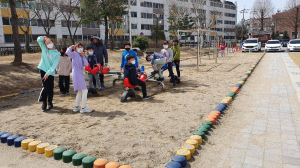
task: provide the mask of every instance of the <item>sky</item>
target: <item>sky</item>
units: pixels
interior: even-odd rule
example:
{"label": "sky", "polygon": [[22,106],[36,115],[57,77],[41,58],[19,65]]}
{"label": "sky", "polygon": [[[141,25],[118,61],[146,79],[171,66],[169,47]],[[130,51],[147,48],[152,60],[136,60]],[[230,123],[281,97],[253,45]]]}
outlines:
{"label": "sky", "polygon": [[[240,13],[241,9],[242,11],[245,5],[245,9],[251,9],[247,12],[249,13],[245,13],[245,19],[249,19],[250,18],[250,14],[253,4],[255,0],[226,0],[229,1],[233,2],[237,1],[238,10],[237,17],[237,21],[240,22],[243,17],[243,15],[244,14]],[[283,10],[285,6],[287,0],[271,0],[275,8],[274,12],[276,12],[278,8],[279,9]]]}

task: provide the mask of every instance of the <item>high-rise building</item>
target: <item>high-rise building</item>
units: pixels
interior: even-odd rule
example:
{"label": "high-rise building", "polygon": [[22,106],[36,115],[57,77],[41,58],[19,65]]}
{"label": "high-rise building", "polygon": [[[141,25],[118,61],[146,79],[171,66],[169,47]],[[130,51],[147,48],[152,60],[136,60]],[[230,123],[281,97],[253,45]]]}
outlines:
{"label": "high-rise building", "polygon": [[[229,1],[221,0],[148,0],[141,2],[138,0],[131,0],[130,15],[132,34],[132,38],[141,34],[147,37],[151,36],[151,30],[152,26],[157,24],[161,26],[165,32],[165,36],[169,41],[171,33],[167,32],[169,25],[168,20],[172,3],[176,5],[176,10],[185,10],[192,18],[197,19],[194,11],[205,13],[205,27],[211,30],[217,31],[219,36],[223,36],[224,40],[235,40],[235,26],[237,23],[237,4]],[[42,23],[46,23],[52,26],[49,33],[50,37],[58,39],[66,38],[65,39],[71,38],[69,32],[67,25],[70,25],[70,29],[76,41],[77,40],[88,40],[92,35],[97,34],[103,39],[105,39],[105,27],[96,23],[92,23],[87,25],[76,25],[78,18],[74,18],[67,22],[62,15],[61,15],[54,20],[50,18],[48,23],[46,18],[41,20],[35,17],[35,14],[18,1],[16,1],[17,12],[20,20],[30,18],[29,35],[30,33],[30,41],[33,42],[38,36],[46,34]],[[0,4],[0,46],[13,46],[13,40],[10,10],[8,4]],[[115,39],[118,40],[122,39],[128,42],[129,32],[123,32],[124,24],[116,24]],[[22,46],[24,46],[25,39],[24,37],[24,33],[19,27],[19,32]],[[200,1],[204,3],[195,10],[195,5]],[[194,33],[192,36],[186,39],[189,41],[194,41]],[[24,15],[24,10],[29,11],[29,16]],[[186,40],[183,35],[180,40]],[[50,8],[49,10],[55,10],[57,9]],[[217,16],[212,19],[212,15]],[[211,24],[213,20],[215,20],[213,24]]]}

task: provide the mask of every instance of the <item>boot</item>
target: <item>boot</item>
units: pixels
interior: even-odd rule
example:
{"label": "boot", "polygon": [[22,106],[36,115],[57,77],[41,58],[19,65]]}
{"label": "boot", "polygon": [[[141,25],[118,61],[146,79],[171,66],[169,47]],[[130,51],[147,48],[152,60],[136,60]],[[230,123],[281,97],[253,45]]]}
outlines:
{"label": "boot", "polygon": [[177,84],[180,84],[180,77],[178,77]]}
{"label": "boot", "polygon": [[47,105],[46,101],[45,103],[44,101],[42,105],[42,110],[45,111],[46,111]]}

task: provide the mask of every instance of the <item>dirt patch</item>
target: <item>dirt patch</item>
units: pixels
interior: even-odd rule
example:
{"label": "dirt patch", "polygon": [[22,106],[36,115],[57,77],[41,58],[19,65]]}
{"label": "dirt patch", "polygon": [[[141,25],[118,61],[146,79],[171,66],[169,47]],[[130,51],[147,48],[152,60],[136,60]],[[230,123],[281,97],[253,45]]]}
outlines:
{"label": "dirt patch", "polygon": [[300,68],[300,53],[289,53],[289,55]]}
{"label": "dirt patch", "polygon": [[[246,72],[249,67],[263,54],[261,53],[232,54],[232,55],[222,58],[218,58],[218,64],[204,56],[198,73],[197,68],[196,59],[189,59],[181,62],[181,83],[174,88],[168,81],[168,72],[164,73],[166,86],[165,91],[158,87],[156,82],[146,82],[148,94],[154,98],[146,101],[142,101],[141,92],[136,92],[137,97],[127,103],[120,103],[120,97],[124,90],[121,82],[117,82],[117,86],[112,86],[112,81],[114,77],[105,78],[106,90],[101,92],[97,95],[88,95],[88,99],[87,106],[95,111],[89,114],[81,114],[72,112],[75,102],[76,92],[72,91],[73,87],[71,85],[69,96],[60,96],[58,87],[56,88],[53,102],[55,107],[52,111],[41,112],[41,104],[36,102],[39,93],[30,93],[10,98],[0,99],[0,116],[1,120],[0,125],[1,131],[7,131],[24,136],[33,138],[72,149],[85,154],[108,159],[110,161],[117,161],[123,164],[129,164],[136,168],[151,168],[164,167],[176,153],[179,148],[201,123],[204,119],[203,117],[208,115],[228,92]],[[121,51],[110,52],[109,60],[112,70],[118,70],[120,65],[121,55]],[[147,73],[151,71],[150,64],[141,58],[141,65],[145,65]],[[39,80],[38,74],[35,73],[31,80]],[[189,57],[193,57],[197,55],[190,54]],[[33,57],[38,60],[38,55]],[[17,78],[22,84],[21,78]]]}

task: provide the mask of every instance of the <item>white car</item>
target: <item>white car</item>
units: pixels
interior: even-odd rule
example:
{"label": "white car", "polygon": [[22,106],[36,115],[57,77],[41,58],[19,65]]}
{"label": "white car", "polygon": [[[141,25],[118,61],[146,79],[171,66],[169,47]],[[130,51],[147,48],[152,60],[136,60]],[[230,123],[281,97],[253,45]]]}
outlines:
{"label": "white car", "polygon": [[244,44],[243,42],[242,50],[243,52],[248,51],[261,51],[261,42],[258,41],[260,40],[256,38],[253,38],[245,40]]}
{"label": "white car", "polygon": [[300,51],[300,39],[296,39],[294,40],[290,40],[290,41],[287,46],[289,51]]}
{"label": "white car", "polygon": [[265,46],[265,50],[266,52],[271,51],[281,51],[282,49],[282,45],[280,41],[278,40],[268,40],[268,41]]}

